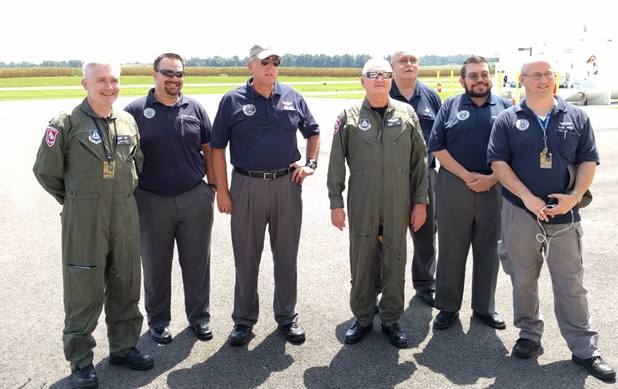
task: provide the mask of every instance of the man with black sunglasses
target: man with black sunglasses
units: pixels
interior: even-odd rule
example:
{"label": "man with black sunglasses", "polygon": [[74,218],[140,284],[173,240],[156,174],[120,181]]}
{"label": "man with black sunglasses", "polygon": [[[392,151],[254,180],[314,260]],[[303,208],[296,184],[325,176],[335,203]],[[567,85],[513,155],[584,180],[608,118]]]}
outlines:
{"label": "man with black sunglasses", "polygon": [[365,99],[340,113],[335,124],[328,171],[327,185],[330,202],[332,224],[340,230],[344,229],[346,217],[342,192],[346,189],[345,180],[347,169],[351,173],[347,187],[348,199],[351,280],[350,307],[356,319],[343,340],[349,344],[358,343],[368,333],[373,330],[374,311],[373,298],[376,256],[381,258],[381,279],[382,293],[379,312],[382,330],[392,345],[402,348],[407,347],[408,339],[397,323],[404,309],[404,283],[407,254],[407,229],[410,224],[416,232],[424,223],[426,218],[427,190],[427,152],[417,115],[410,105],[392,99],[389,95],[392,82],[392,69],[386,59],[372,58],[364,65],[361,82],[366,92]]}
{"label": "man with black sunglasses", "polygon": [[[144,273],[145,305],[151,337],[157,343],[168,343],[172,341],[172,334],[169,328],[171,317],[171,274],[175,242],[177,246],[179,264],[182,272],[187,321],[199,340],[210,340],[213,336],[210,321],[209,305],[210,287],[210,250],[216,188],[211,160],[210,146],[211,120],[200,102],[182,94],[184,72],[184,59],[176,53],[164,53],[155,58],[153,72],[154,86],[147,95],[129,103],[125,109],[137,120],[144,157],[144,166],[139,178],[139,184],[136,196],[140,219],[141,251]],[[203,180],[206,175],[208,184]]]}
{"label": "man with black sunglasses", "polygon": [[[250,340],[253,327],[258,320],[259,306],[257,285],[266,227],[268,227],[275,272],[274,316],[279,328],[290,343],[299,344],[305,342],[305,331],[299,323],[296,310],[297,292],[297,260],[302,218],[302,182],[316,170],[320,143],[320,129],[302,96],[291,87],[277,82],[278,69],[282,57],[270,47],[256,45],[251,48],[247,67],[252,76],[245,85],[226,93],[221,101],[214,121],[212,139],[213,164],[218,187],[217,205],[221,213],[231,214],[231,236],[235,260],[236,278],[234,304],[232,316],[235,326],[229,338],[229,345],[242,346]],[[302,158],[297,144],[297,131],[307,140],[305,165],[296,163]],[[233,168],[231,186],[228,190],[227,165],[225,151],[229,142],[230,157]]]}

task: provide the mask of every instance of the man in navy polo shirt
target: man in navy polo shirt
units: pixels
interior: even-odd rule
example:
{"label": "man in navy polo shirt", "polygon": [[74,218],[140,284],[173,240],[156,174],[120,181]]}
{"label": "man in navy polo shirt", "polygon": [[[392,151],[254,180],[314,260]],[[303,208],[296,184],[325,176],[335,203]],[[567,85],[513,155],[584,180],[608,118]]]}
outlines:
{"label": "man in navy polo shirt", "polygon": [[[184,61],[178,54],[166,53],[155,58],[153,73],[155,85],[147,94],[124,107],[137,120],[144,159],[144,167],[139,177],[139,184],[136,196],[140,219],[141,251],[144,275],[145,303],[151,338],[158,343],[167,343],[173,341],[170,329],[171,275],[175,241],[176,242],[183,281],[186,316],[192,330],[200,340],[209,340],[213,336],[210,324],[209,302],[210,290],[210,246],[214,212],[213,208],[216,188],[211,165],[210,142],[211,122],[203,106],[196,100],[183,95]],[[206,175],[210,184],[202,180]]]}
{"label": "man in navy polo shirt", "polygon": [[[596,167],[600,160],[590,120],[581,108],[568,104],[555,93],[555,74],[550,62],[543,58],[532,58],[522,65],[519,81],[525,87],[526,98],[522,103],[503,112],[496,120],[489,143],[487,160],[503,185],[502,193],[505,200],[502,212],[503,239],[500,245],[500,258],[505,272],[510,275],[513,286],[514,324],[520,331],[512,355],[521,358],[532,358],[541,346],[544,324],[539,308],[538,282],[543,262],[546,261],[551,276],[556,319],[562,335],[572,353],[572,361],[583,366],[596,378],[610,380],[615,378],[615,370],[602,359],[598,345],[598,333],[592,329],[587,291],[583,285],[584,269],[582,254],[582,229],[580,222],[579,206],[583,195],[592,183]],[[578,165],[574,189],[567,192],[570,179],[568,164]]]}
{"label": "man in navy polo shirt", "polygon": [[[418,117],[425,142],[428,143],[432,128],[437,114],[442,104],[442,100],[435,90],[418,80],[420,60],[412,51],[402,50],[395,52],[391,59],[391,66],[393,70],[393,82],[390,95],[394,99],[410,104],[416,112]],[[429,152],[428,157],[428,192],[429,202],[426,208],[427,215],[426,220],[422,227],[416,231],[409,225],[409,231],[413,241],[414,250],[411,269],[413,286],[416,291],[416,295],[428,305],[434,306],[435,300],[436,245],[437,225],[435,219],[435,193],[434,188],[437,175],[435,157]]]}
{"label": "man in navy polo shirt", "polygon": [[[280,53],[268,47],[256,45],[251,48],[247,66],[252,76],[245,85],[223,95],[214,121],[212,138],[213,164],[218,186],[217,204],[220,212],[231,214],[231,231],[236,273],[234,306],[232,317],[235,325],[229,339],[230,346],[245,345],[250,339],[253,327],[258,320],[259,302],[257,289],[259,269],[267,225],[273,255],[275,290],[273,303],[275,320],[289,342],[297,344],[304,342],[305,332],[298,322],[298,315],[295,308],[297,299],[297,260],[302,218],[302,184],[305,178],[312,175],[316,169],[320,143],[319,128],[301,95],[291,87],[277,82],[278,68],[281,63]],[[301,157],[297,143],[298,130],[307,141],[305,166],[297,164]],[[229,142],[230,157],[233,168],[231,186],[228,191],[227,165],[225,151]]]}
{"label": "man in navy polo shirt", "polygon": [[436,118],[427,148],[437,158],[441,165],[436,184],[436,212],[439,229],[439,257],[437,266],[435,307],[440,310],[434,321],[434,329],[445,329],[451,326],[458,317],[462,302],[468,252],[472,246],[473,271],[472,288],[472,304],[473,315],[495,329],[506,329],[505,321],[495,310],[495,294],[499,264],[496,249],[500,231],[500,215],[501,199],[497,177],[492,172],[486,161],[487,144],[493,123],[498,114],[511,105],[509,100],[491,94],[491,76],[488,62],[482,56],[471,56],[464,63],[461,69],[460,83],[464,87],[465,93],[450,97],[443,104]]}

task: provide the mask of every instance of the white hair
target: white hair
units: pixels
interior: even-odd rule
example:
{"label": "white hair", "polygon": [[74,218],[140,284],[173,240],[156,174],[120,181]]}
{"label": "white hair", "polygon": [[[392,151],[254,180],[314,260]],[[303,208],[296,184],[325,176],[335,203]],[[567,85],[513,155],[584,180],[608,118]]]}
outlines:
{"label": "white hair", "polygon": [[389,62],[383,58],[375,57],[368,60],[364,65],[362,72],[363,77],[368,71],[374,71],[393,72]]}
{"label": "white hair", "polygon": [[105,66],[110,68],[113,75],[119,78],[121,73],[121,68],[120,63],[110,59],[92,59],[94,60],[84,61],[82,68],[82,73],[84,79],[88,78],[89,73],[91,69],[95,66],[100,65]]}

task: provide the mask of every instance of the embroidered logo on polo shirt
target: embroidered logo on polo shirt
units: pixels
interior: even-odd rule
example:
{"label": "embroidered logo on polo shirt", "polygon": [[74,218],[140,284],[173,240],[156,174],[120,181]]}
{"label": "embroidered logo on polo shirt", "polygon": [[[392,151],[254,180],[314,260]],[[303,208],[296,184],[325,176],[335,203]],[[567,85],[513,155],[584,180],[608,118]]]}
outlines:
{"label": "embroidered logo on polo shirt", "polygon": [[515,126],[518,130],[523,131],[527,130],[528,129],[530,125],[528,120],[524,119],[520,119],[516,121]]}
{"label": "embroidered logo on polo shirt", "polygon": [[362,131],[366,131],[370,129],[371,127],[371,123],[370,125],[369,119],[361,119],[360,122],[359,127]]}
{"label": "embroidered logo on polo shirt", "polygon": [[254,105],[252,104],[248,104],[244,106],[243,107],[243,113],[247,116],[252,116],[256,113],[256,109]]}
{"label": "embroidered logo on polo shirt", "polygon": [[470,115],[469,111],[463,110],[461,111],[459,111],[456,116],[457,116],[457,119],[461,121],[468,119]]}
{"label": "embroidered logo on polo shirt", "polygon": [[283,104],[283,110],[295,110],[294,103],[289,101],[284,101]]}
{"label": "embroidered logo on polo shirt", "polygon": [[90,142],[95,143],[93,144],[98,144],[102,142],[101,138],[98,131],[96,130],[89,130],[90,135],[89,138]]}
{"label": "embroidered logo on polo shirt", "polygon": [[48,147],[52,147],[55,143],[58,130],[52,127],[48,127],[46,133],[45,139],[48,146]]}
{"label": "embroidered logo on polo shirt", "polygon": [[155,110],[152,108],[146,108],[143,113],[146,118],[149,119],[153,118],[155,115]]}

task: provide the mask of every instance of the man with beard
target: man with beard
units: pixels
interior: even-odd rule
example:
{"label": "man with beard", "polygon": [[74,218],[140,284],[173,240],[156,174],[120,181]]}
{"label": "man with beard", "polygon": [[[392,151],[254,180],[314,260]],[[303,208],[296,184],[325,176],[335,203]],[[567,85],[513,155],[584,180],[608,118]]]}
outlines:
{"label": "man with beard", "polygon": [[445,329],[451,326],[458,317],[462,302],[467,257],[471,245],[473,253],[472,307],[473,315],[491,327],[498,329],[506,328],[505,321],[495,310],[495,291],[499,266],[497,254],[497,242],[500,236],[500,219],[501,197],[498,179],[487,164],[486,155],[489,138],[493,122],[499,113],[511,106],[509,100],[491,94],[492,81],[488,62],[482,56],[472,56],[463,63],[460,81],[466,92],[446,99],[436,118],[429,141],[428,150],[437,158],[441,165],[436,184],[436,216],[440,231],[438,239],[439,260],[437,265],[435,307],[441,311],[434,320],[434,329]]}
{"label": "man with beard", "polygon": [[[168,343],[172,341],[172,334],[168,327],[171,320],[170,306],[171,298],[171,274],[175,240],[177,246],[184,287],[185,309],[188,322],[196,337],[201,340],[209,340],[213,336],[210,324],[209,303],[210,279],[210,247],[216,186],[211,165],[210,143],[211,122],[201,103],[182,94],[184,72],[184,59],[177,54],[165,52],[154,60],[153,75],[155,86],[144,96],[131,103],[125,108],[135,119],[138,124],[142,151],[144,155],[144,165],[139,177],[139,184],[136,196],[140,220],[141,252],[144,275],[145,303],[151,338],[157,343]],[[203,180],[207,176],[209,184]]]}

